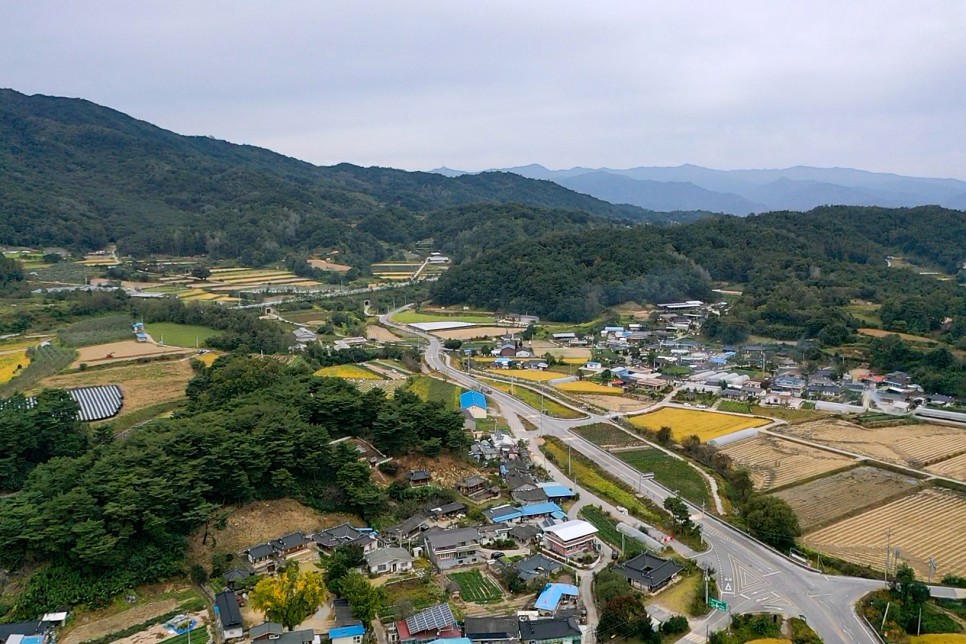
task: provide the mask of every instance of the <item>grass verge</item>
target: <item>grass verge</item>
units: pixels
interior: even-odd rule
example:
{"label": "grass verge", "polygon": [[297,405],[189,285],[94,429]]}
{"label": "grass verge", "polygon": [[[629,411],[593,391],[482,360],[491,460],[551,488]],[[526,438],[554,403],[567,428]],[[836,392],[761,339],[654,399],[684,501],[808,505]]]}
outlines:
{"label": "grass verge", "polygon": [[519,384],[512,385],[512,394],[511,390],[511,384],[493,380],[485,379],[488,385],[494,388],[507,393],[537,410],[543,409],[548,416],[563,419],[574,419],[583,418],[585,414],[553,400]]}

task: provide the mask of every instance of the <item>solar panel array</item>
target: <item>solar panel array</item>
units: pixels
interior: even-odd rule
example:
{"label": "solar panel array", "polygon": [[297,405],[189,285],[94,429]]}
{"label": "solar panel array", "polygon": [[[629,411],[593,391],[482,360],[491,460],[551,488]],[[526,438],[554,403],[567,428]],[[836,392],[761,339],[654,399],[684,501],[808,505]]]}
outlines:
{"label": "solar panel array", "polygon": [[420,612],[407,619],[406,623],[410,633],[419,633],[430,630],[439,630],[455,624],[456,620],[449,605],[445,603],[427,609]]}

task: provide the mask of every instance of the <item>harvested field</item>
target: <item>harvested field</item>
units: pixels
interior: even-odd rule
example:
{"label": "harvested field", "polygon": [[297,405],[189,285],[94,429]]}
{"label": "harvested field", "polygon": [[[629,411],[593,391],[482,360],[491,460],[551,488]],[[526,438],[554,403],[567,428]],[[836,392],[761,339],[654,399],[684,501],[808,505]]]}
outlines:
{"label": "harvested field", "polygon": [[939,462],[948,457],[966,452],[966,430],[939,425],[919,424],[885,427],[865,428],[845,421],[829,419],[794,425],[783,429],[783,433],[844,450],[865,455],[885,461],[920,468]]}
{"label": "harvested field", "polygon": [[210,566],[212,552],[237,553],[253,545],[296,531],[309,532],[348,521],[356,525],[364,525],[355,515],[341,514],[324,514],[290,499],[285,498],[269,501],[261,501],[241,506],[230,507],[225,530],[211,530],[207,544],[202,544],[204,528],[200,529],[188,537],[188,562]]}
{"label": "harvested field", "polygon": [[756,437],[736,442],[719,450],[732,458],[736,463],[749,469],[756,488],[764,491],[788,485],[792,483],[843,467],[854,461],[851,458],[766,435],[760,434]]}
{"label": "harvested field", "polygon": [[648,445],[640,438],[613,425],[602,423],[597,423],[579,427],[572,430],[581,437],[601,447],[620,447],[639,446],[644,447]]}
{"label": "harvested field", "polygon": [[400,340],[400,338],[386,328],[376,325],[368,325],[365,330],[366,339],[369,339],[384,342],[394,342]]}
{"label": "harvested field", "polygon": [[807,532],[849,514],[914,491],[920,484],[916,479],[896,473],[872,467],[859,467],[774,493],[778,497],[788,502],[797,515],[803,532]]}
{"label": "harvested field", "polygon": [[962,481],[966,481],[966,453],[952,458],[935,463],[925,468],[929,472],[943,476],[957,479]]}
{"label": "harvested field", "polygon": [[169,613],[177,608],[180,602],[174,598],[143,604],[113,615],[99,619],[95,619],[70,629],[69,633],[58,639],[63,644],[76,644],[93,639],[100,638]]}
{"label": "harvested field", "polygon": [[579,395],[578,398],[591,404],[605,409],[609,411],[623,412],[623,413],[645,409],[655,403],[648,401],[642,401],[620,396]]}
{"label": "harvested field", "polygon": [[165,355],[186,355],[194,351],[175,347],[161,347],[153,344],[139,342],[135,340],[127,340],[118,342],[82,347],[78,349],[78,356],[72,364],[71,368],[78,368],[82,363],[90,365],[112,363],[146,357],[150,358]]}
{"label": "harvested field", "polygon": [[804,540],[807,545],[845,560],[867,565],[881,570],[884,565],[884,553],[887,545],[900,550],[901,561],[913,567],[920,579],[926,579],[929,573],[928,558],[935,557],[938,565],[934,579],[948,574],[966,576],[966,541],[963,537],[963,527],[966,523],[966,496],[949,490],[925,489],[918,493],[831,525],[806,536]]}
{"label": "harvested field", "polygon": [[505,335],[508,331],[507,327],[485,326],[473,327],[436,331],[432,334],[443,339],[450,339],[469,340],[477,338],[482,338],[499,337]]}
{"label": "harvested field", "polygon": [[747,428],[757,427],[768,424],[767,420],[706,411],[701,411],[671,407],[664,407],[656,411],[628,418],[633,425],[655,431],[664,426],[670,426],[674,440],[679,442],[689,435],[697,435],[702,442]]}
{"label": "harvested field", "polygon": [[865,336],[878,338],[885,337],[892,335],[896,335],[906,341],[934,344],[938,341],[932,338],[904,333],[871,328],[859,328],[858,333]]}
{"label": "harvested field", "polygon": [[522,380],[538,382],[544,382],[557,379],[564,377],[559,373],[546,371],[542,371],[534,369],[492,369],[494,374],[508,378],[513,378],[518,380]]}
{"label": "harvested field", "polygon": [[310,259],[306,261],[314,268],[322,270],[342,273],[347,272],[352,268],[351,266],[338,264],[322,259]]}
{"label": "harvested field", "polygon": [[124,395],[124,403],[118,416],[125,416],[144,408],[184,398],[186,385],[194,375],[189,362],[180,360],[142,364],[132,364],[96,370],[71,372],[46,378],[39,383],[41,387],[67,388],[94,386],[115,384],[119,385]]}

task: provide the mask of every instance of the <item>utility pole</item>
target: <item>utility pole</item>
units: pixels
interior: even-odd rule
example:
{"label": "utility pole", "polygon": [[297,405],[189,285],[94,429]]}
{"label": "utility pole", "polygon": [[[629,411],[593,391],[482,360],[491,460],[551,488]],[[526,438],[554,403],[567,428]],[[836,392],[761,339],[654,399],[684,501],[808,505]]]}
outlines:
{"label": "utility pole", "polygon": [[572,479],[572,447],[571,443],[568,443],[568,477]]}
{"label": "utility pole", "polygon": [[890,563],[891,551],[891,528],[889,528],[887,534],[887,540],[886,555],[885,566],[884,581],[888,584],[888,576]]}

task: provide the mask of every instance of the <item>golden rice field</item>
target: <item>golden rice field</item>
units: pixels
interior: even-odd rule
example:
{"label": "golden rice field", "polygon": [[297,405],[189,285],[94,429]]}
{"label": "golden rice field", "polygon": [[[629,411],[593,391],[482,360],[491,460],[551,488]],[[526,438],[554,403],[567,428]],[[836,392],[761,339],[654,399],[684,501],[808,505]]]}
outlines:
{"label": "golden rice field", "polygon": [[577,394],[623,396],[623,390],[619,387],[612,387],[593,382],[581,381],[574,381],[554,385],[555,388],[568,392]]}
{"label": "golden rice field", "polygon": [[337,377],[347,379],[374,380],[382,380],[381,376],[363,367],[353,364],[347,364],[343,365],[337,365],[328,367],[324,367],[316,371],[314,375],[322,377]]}
{"label": "golden rice field", "polygon": [[759,435],[724,447],[720,451],[728,456],[736,463],[748,469],[756,488],[765,491],[788,485],[795,482],[847,466],[854,460],[848,457],[771,436]]}
{"label": "golden rice field", "polygon": [[966,430],[938,425],[922,424],[867,428],[844,421],[828,419],[790,426],[783,429],[783,433],[851,452],[911,467],[925,467],[966,452]]}
{"label": "golden rice field", "polygon": [[28,365],[30,361],[26,354],[26,349],[0,354],[0,384],[8,382],[20,372],[18,366],[24,370]]}
{"label": "golden rice field", "polygon": [[209,352],[208,353],[200,354],[194,358],[207,366],[211,366],[221,355],[217,353]]}
{"label": "golden rice field", "polygon": [[884,554],[887,544],[894,549],[899,548],[901,561],[912,567],[921,579],[925,579],[929,572],[928,559],[935,557],[938,565],[934,579],[948,574],[961,576],[966,575],[966,541],[963,537],[963,527],[966,523],[966,495],[949,490],[925,489],[918,493],[827,526],[806,536],[803,541],[808,546],[842,559],[882,570],[884,563]]}
{"label": "golden rice field", "polygon": [[966,481],[966,452],[953,458],[941,461],[925,468],[929,472],[963,481]]}
{"label": "golden rice field", "polygon": [[670,407],[665,407],[656,411],[628,418],[633,425],[654,431],[666,426],[671,427],[673,439],[679,442],[689,435],[696,435],[703,442],[744,429],[768,425],[770,420],[714,412]]}
{"label": "golden rice field", "polygon": [[912,636],[909,640],[910,644],[966,644],[966,634],[927,634],[929,635]]}
{"label": "golden rice field", "polygon": [[493,373],[506,377],[511,377],[517,379],[538,382],[544,382],[564,377],[566,375],[555,372],[552,372],[529,369],[493,369]]}

